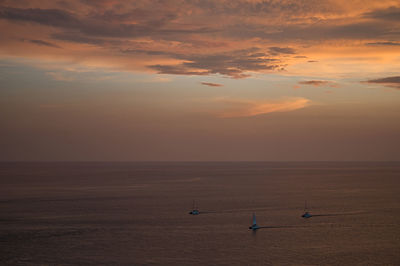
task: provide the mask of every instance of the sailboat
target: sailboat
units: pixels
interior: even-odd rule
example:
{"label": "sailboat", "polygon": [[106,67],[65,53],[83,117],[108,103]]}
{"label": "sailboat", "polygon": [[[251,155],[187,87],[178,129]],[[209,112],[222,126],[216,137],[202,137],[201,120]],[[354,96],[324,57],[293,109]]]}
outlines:
{"label": "sailboat", "polygon": [[199,215],[200,213],[198,209],[195,204],[195,202],[193,199],[193,204],[192,211],[189,212],[189,214],[194,215]]}
{"label": "sailboat", "polygon": [[253,214],[253,218],[252,225],[248,228],[254,231],[257,231],[255,230],[262,228],[258,226],[256,220],[256,216],[254,212]]}
{"label": "sailboat", "polygon": [[305,201],[304,213],[305,212],[301,217],[306,218],[310,218],[313,216],[306,210],[308,209],[307,206],[307,201]]}

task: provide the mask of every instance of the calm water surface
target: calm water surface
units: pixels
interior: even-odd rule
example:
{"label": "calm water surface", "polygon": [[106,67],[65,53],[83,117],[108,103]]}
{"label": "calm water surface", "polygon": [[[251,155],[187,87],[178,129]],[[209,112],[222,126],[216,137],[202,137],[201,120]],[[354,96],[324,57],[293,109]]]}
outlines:
{"label": "calm water surface", "polygon": [[[400,265],[400,163],[292,163],[234,162],[228,163],[0,163],[0,265]],[[256,215],[259,226],[271,226],[277,228],[261,229],[255,233],[248,231],[253,211]],[[307,219],[301,219],[305,200],[309,201],[309,211],[317,216]],[[203,214],[196,216],[189,215],[194,198]]]}

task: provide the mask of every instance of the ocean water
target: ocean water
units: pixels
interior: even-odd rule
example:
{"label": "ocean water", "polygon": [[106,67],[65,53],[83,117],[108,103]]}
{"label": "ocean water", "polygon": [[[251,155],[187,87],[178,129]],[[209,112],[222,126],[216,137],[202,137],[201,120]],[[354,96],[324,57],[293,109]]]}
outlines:
{"label": "ocean water", "polygon": [[[67,162],[63,163],[0,163],[0,265],[400,265],[400,163],[381,162],[377,163],[309,162],[278,162],[140,163],[78,163]],[[272,226],[259,230],[255,233],[249,230],[253,211],[256,215],[259,226]],[[306,200],[308,204],[308,211],[317,216],[307,219],[301,218]],[[196,216],[188,215],[195,199],[201,214]]]}

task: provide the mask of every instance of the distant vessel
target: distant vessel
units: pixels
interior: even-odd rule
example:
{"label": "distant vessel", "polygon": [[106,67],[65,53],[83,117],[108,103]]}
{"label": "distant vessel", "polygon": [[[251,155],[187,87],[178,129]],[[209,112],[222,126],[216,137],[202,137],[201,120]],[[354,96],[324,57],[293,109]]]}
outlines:
{"label": "distant vessel", "polygon": [[194,215],[199,215],[200,213],[197,207],[196,206],[195,202],[193,199],[193,204],[192,211],[189,212],[189,214]]}
{"label": "distant vessel", "polygon": [[248,228],[254,231],[256,231],[257,229],[261,229],[260,228],[257,224],[256,220],[256,216],[254,212],[253,215],[253,220],[252,225]]}
{"label": "distant vessel", "polygon": [[301,217],[306,218],[310,218],[313,216],[306,210],[308,209],[307,206],[307,201],[305,201],[304,213],[305,212]]}

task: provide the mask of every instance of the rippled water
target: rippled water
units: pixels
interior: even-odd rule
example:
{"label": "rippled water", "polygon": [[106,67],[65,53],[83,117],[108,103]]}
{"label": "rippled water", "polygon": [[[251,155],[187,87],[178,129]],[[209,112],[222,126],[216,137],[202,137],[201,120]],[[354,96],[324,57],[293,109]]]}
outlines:
{"label": "rippled water", "polygon": [[[400,163],[293,163],[234,162],[228,163],[0,163],[0,264],[9,265],[368,265],[400,265]],[[272,226],[253,233],[248,229],[253,211],[257,216],[259,226]],[[316,216],[309,219],[302,219],[304,200],[308,201],[309,211]],[[202,213],[197,216],[188,215],[194,198]]]}

